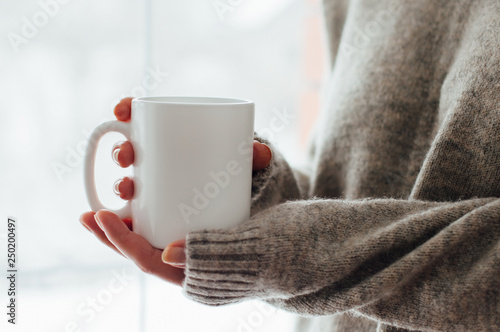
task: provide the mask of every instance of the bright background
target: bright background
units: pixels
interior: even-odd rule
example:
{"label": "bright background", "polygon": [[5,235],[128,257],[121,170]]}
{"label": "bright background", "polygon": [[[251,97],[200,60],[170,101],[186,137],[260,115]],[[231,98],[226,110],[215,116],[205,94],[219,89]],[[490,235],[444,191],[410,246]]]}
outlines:
{"label": "bright background", "polygon": [[[0,330],[15,331],[227,331],[287,331],[295,316],[268,306],[258,309],[259,302],[253,301],[217,308],[203,306],[185,299],[179,289],[151,276],[145,275],[134,265],[97,241],[78,221],[79,214],[89,209],[84,193],[82,174],[82,154],[88,133],[101,121],[113,119],[113,106],[123,96],[164,95],[193,95],[238,97],[253,100],[256,105],[256,131],[267,129],[276,112],[294,113],[294,118],[283,129],[273,134],[272,140],[293,166],[303,164],[307,137],[321,104],[320,91],[326,70],[321,7],[317,0],[165,1],[155,0],[57,0],[34,0],[12,1],[0,0],[0,214],[0,267],[6,272],[6,220],[9,215],[17,220],[18,260],[18,323],[14,328],[6,323],[7,281],[2,277],[0,284],[1,317]],[[112,185],[118,178],[132,173],[130,169],[122,170],[111,161],[110,152],[114,143],[123,139],[119,134],[108,134],[99,148],[96,176],[102,200],[111,207],[118,207],[123,203],[112,192]],[[155,80],[148,79],[149,85],[143,83],[152,71],[158,73]],[[214,8],[218,4],[230,9],[221,13]],[[13,38],[24,38],[17,48],[12,42]]]}

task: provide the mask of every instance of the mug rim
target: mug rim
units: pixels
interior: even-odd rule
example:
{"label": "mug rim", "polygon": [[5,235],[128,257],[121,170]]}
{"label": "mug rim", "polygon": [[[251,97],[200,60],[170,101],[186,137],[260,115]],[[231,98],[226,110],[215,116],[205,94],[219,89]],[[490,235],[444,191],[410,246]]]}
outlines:
{"label": "mug rim", "polygon": [[215,105],[219,106],[226,105],[238,105],[253,104],[253,102],[248,100],[237,98],[222,97],[204,96],[149,96],[147,97],[138,97],[133,99],[132,102],[137,102],[154,103],[176,105]]}

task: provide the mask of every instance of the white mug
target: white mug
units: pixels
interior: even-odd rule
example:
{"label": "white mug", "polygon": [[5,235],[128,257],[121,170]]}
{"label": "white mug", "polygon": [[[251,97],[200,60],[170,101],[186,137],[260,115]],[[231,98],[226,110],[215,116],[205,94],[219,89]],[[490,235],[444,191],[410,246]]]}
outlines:
{"label": "white mug", "polygon": [[[144,237],[154,248],[163,249],[171,242],[184,238],[189,231],[229,227],[249,219],[250,215],[253,147],[254,103],[246,100],[208,97],[142,97],[132,99],[131,122],[109,121],[97,126],[90,136],[85,158],[84,178],[87,197],[92,211],[107,209],[115,213],[121,218],[131,217],[134,232]],[[109,131],[121,132],[131,143],[135,154],[133,167],[134,197],[118,210],[108,209],[100,202],[96,191],[94,173],[97,145],[102,136]]]}

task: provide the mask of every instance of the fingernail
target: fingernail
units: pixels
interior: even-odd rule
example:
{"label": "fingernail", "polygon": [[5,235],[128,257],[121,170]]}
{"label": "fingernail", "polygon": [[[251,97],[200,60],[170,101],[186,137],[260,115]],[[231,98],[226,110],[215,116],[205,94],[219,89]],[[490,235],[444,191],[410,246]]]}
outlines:
{"label": "fingernail", "polygon": [[169,264],[179,266],[184,266],[186,261],[185,248],[179,247],[166,247],[162,254],[162,258],[163,262]]}
{"label": "fingernail", "polygon": [[82,224],[86,229],[92,233],[92,230],[86,225],[82,223]]}
{"label": "fingernail", "polygon": [[266,144],[262,144],[262,143],[260,144],[264,147],[263,151],[266,151],[269,156],[271,157],[272,155],[271,149]]}
{"label": "fingernail", "polygon": [[271,155],[271,151],[269,147],[265,144],[258,142],[260,143],[253,146],[261,153],[268,153],[266,154]]}
{"label": "fingernail", "polygon": [[96,213],[94,216],[94,218],[99,227],[102,229],[102,226],[101,222],[98,217]]}
{"label": "fingernail", "polygon": [[118,180],[114,183],[113,188],[113,190],[116,195],[120,196],[120,192],[119,187],[123,180],[123,178]]}
{"label": "fingernail", "polygon": [[120,142],[116,144],[115,144],[112,150],[112,158],[114,162],[118,165],[120,165],[118,159],[118,155],[120,151],[120,148],[123,143],[124,142]]}
{"label": "fingernail", "polygon": [[[259,171],[269,166],[270,163],[272,158],[272,153],[270,148],[266,144],[260,143],[258,144],[254,144],[254,163],[252,167],[258,171]],[[258,156],[257,158],[255,157]]]}

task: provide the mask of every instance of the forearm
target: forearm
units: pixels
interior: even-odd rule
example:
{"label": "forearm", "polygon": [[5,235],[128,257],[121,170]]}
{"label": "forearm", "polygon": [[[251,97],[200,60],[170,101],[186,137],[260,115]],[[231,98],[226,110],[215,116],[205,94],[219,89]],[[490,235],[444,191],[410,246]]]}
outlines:
{"label": "forearm", "polygon": [[[187,261],[185,289],[191,298],[206,304],[222,304],[241,301],[246,298],[260,298],[284,309],[306,315],[326,315],[353,309],[380,320],[409,328],[446,330],[462,326],[471,329],[478,326],[488,327],[499,322],[500,252],[500,200],[496,198],[484,198],[452,203],[442,203],[385,199],[356,201],[334,200],[316,200],[289,202],[269,209],[254,216],[250,222],[228,230],[189,233],[187,240]],[[467,308],[468,316],[460,315]]]}

